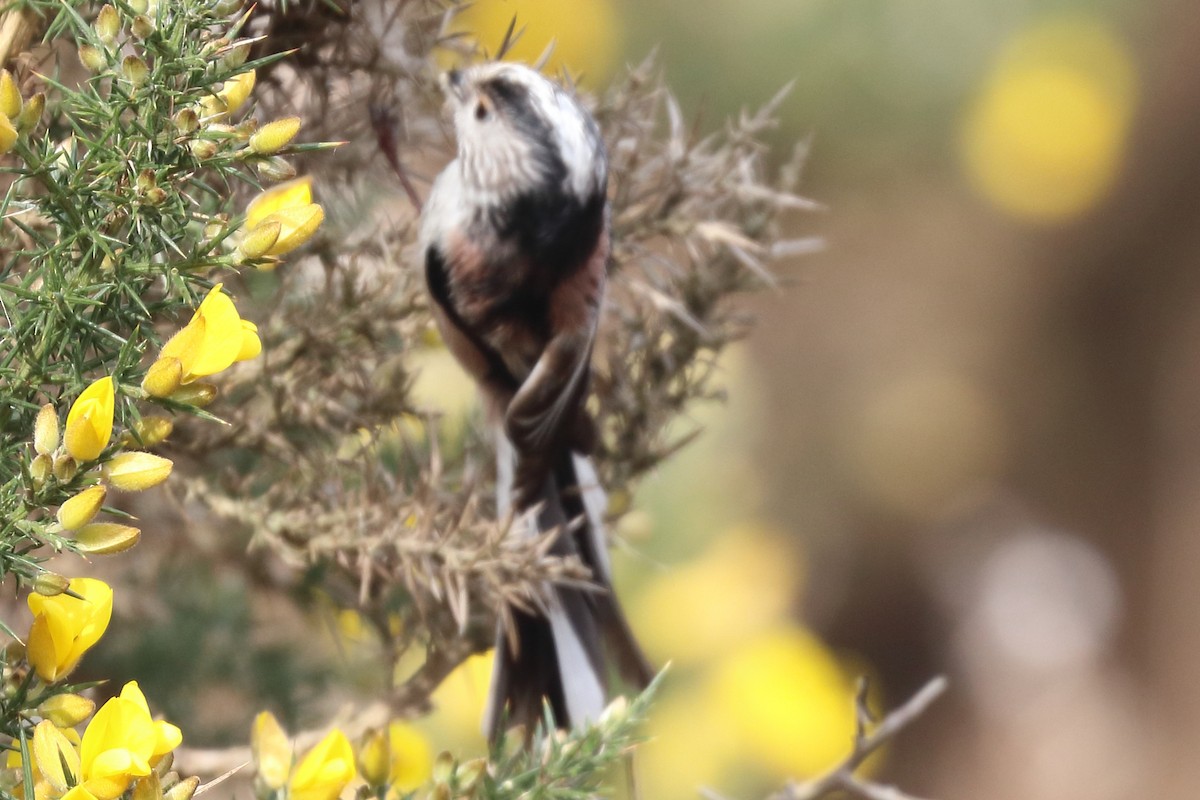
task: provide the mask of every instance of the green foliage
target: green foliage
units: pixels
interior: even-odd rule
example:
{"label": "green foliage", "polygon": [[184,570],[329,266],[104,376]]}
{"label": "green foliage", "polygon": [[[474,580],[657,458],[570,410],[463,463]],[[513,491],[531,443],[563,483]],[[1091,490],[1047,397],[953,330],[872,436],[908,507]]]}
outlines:
{"label": "green foliage", "polygon": [[[251,167],[267,160],[239,146],[254,126],[225,124],[223,112],[205,117],[222,83],[259,65],[244,62],[248,47],[207,2],[163,2],[148,16],[127,3],[117,3],[118,33],[110,37],[80,16],[83,5],[36,1],[30,7],[51,18],[48,36],[69,35],[79,46],[82,59],[97,68],[76,85],[46,79],[46,114],[23,131],[0,171],[6,178],[0,211],[0,383],[5,399],[0,405],[0,578],[12,572],[29,581],[36,573],[34,550],[48,539],[36,522],[38,510],[60,503],[91,479],[82,473],[65,480],[36,481],[30,473],[29,442],[38,408],[46,401],[61,409],[96,377],[113,375],[117,388],[116,427],[129,429],[138,419],[140,364],[147,350],[160,342],[154,324],[193,308],[211,281],[212,270],[235,264],[224,243],[237,226],[230,224],[233,184],[255,181]],[[158,401],[176,411],[183,405]]]}

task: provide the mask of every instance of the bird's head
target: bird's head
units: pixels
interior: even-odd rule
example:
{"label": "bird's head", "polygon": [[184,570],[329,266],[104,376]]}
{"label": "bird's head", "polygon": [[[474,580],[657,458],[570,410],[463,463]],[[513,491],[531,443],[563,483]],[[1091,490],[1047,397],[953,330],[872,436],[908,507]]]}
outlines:
{"label": "bird's head", "polygon": [[459,70],[452,70],[443,75],[443,85],[454,122],[464,183],[478,190],[504,197],[545,190],[561,191],[581,200],[605,188],[606,164],[603,144],[595,121],[575,98],[528,66],[504,62],[490,62]]}

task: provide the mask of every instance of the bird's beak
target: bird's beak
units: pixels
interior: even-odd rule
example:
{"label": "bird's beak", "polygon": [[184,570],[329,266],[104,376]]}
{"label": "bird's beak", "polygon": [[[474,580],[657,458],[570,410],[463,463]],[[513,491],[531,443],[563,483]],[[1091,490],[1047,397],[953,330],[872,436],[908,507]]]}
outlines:
{"label": "bird's beak", "polygon": [[457,69],[451,69],[441,75],[441,83],[443,90],[448,98],[460,102],[465,102],[467,93],[463,73]]}

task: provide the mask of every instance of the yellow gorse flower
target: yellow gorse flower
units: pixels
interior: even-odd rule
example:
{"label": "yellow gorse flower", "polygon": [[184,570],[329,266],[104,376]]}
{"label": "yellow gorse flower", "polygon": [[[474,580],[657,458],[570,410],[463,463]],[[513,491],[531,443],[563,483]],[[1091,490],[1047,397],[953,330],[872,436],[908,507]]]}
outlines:
{"label": "yellow gorse flower", "polygon": [[311,238],[324,219],[324,209],[312,201],[311,177],[304,177],[278,185],[262,193],[249,204],[246,214],[246,230],[251,233],[265,224],[276,223],[280,224],[280,231],[274,243],[263,254],[269,256],[280,256],[295,250]]}
{"label": "yellow gorse flower", "polygon": [[27,602],[35,617],[27,641],[27,654],[30,662],[42,680],[51,683],[59,681],[71,672],[85,652],[101,638],[111,618],[112,606],[112,589],[99,579],[77,578],[70,581],[70,591],[80,597],[61,594],[50,597],[35,593],[30,594]]}
{"label": "yellow gorse flower", "polygon": [[11,121],[16,119],[22,111],[23,101],[16,83],[8,69],[2,69],[0,73],[0,112]]}
{"label": "yellow gorse flower", "polygon": [[136,682],[129,682],[124,686],[120,695],[107,701],[96,714],[85,730],[80,747],[80,786],[99,800],[112,800],[126,791],[135,778],[149,775],[154,765],[182,742],[182,735],[178,727],[164,721],[153,721],[144,696]]}
{"label": "yellow gorse flower", "polygon": [[160,357],[151,367],[143,381],[143,387],[151,396],[162,397],[169,396],[182,385],[188,384],[198,378],[216,374],[237,362],[255,357],[262,351],[256,325],[240,318],[231,298],[222,291],[223,284],[217,284],[207,295],[187,325],[173,336],[164,346]]}
{"label": "yellow gorse flower", "polygon": [[65,530],[77,530],[92,521],[102,507],[106,494],[106,489],[102,486],[93,486],[86,489],[64,502],[58,511],[56,516],[59,523]]}
{"label": "yellow gorse flower", "polygon": [[153,487],[165,481],[172,471],[173,462],[166,458],[142,451],[131,451],[118,454],[104,466],[104,477],[114,488],[124,491],[139,491]]}
{"label": "yellow gorse flower", "polygon": [[275,717],[270,712],[264,711],[257,715],[252,726],[251,745],[254,762],[257,768],[259,781],[272,791],[280,789],[287,784],[292,764],[292,747],[284,731]]}
{"label": "yellow gorse flower", "polygon": [[291,777],[289,784],[289,800],[335,800],[355,776],[355,758],[349,741],[345,734],[335,729],[310,750],[300,762]]}
{"label": "yellow gorse flower", "polygon": [[94,382],[84,390],[72,405],[67,418],[64,441],[67,452],[78,462],[94,461],[107,445],[112,433],[115,398],[113,378],[105,377]]}

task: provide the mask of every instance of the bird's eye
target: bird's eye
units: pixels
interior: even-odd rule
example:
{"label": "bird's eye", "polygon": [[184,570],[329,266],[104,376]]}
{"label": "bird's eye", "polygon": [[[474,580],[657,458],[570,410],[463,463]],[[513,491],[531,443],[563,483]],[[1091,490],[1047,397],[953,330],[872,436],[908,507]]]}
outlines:
{"label": "bird's eye", "polygon": [[483,102],[479,102],[476,107],[475,112],[475,118],[482,121],[487,119],[490,113],[487,105]]}

